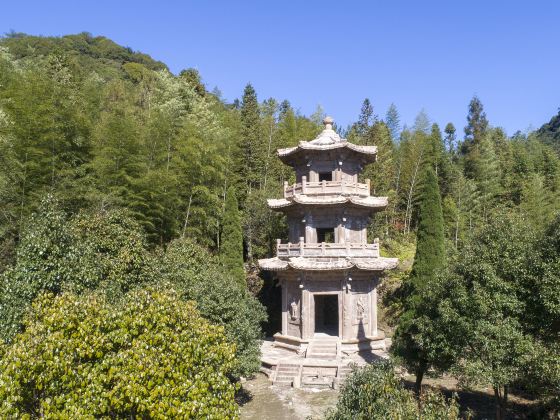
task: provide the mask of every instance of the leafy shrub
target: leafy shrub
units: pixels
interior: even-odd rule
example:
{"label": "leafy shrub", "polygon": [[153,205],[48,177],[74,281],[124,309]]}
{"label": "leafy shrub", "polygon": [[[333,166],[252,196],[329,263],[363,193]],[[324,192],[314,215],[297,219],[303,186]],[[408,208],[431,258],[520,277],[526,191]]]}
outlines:
{"label": "leafy shrub", "polygon": [[260,325],[266,318],[264,307],[221,265],[219,260],[199,245],[187,240],[178,240],[171,243],[165,252],[158,254],[149,252],[144,234],[139,225],[122,210],[80,214],[69,219],[59,208],[55,200],[47,198],[29,221],[17,250],[16,264],[0,276],[0,338],[7,343],[22,329],[23,315],[37,296],[42,292],[61,293],[67,291],[78,294],[95,290],[114,303],[122,299],[132,289],[150,284],[164,289],[171,283],[184,300],[194,300],[203,316],[211,322],[224,326],[228,339],[236,345],[237,364],[233,372],[233,376],[246,376],[258,371],[260,364],[260,339],[262,334]]}
{"label": "leafy shrub", "polygon": [[116,300],[133,287],[146,283],[152,276],[152,257],[148,251],[145,239],[140,227],[124,211],[114,210],[109,212],[81,214],[71,219],[67,218],[52,197],[47,197],[41,204],[37,212],[33,214],[22,233],[22,237],[16,253],[16,264],[0,275],[0,338],[9,342],[21,328],[23,314],[40,292],[51,292],[56,294],[66,291],[81,293],[87,290],[101,290],[112,300]]}
{"label": "leafy shrub", "polygon": [[97,295],[78,296],[68,293],[59,295],[43,294],[34,302],[33,307],[25,322],[25,331],[17,336],[12,345],[3,348],[0,363],[0,417],[12,418],[25,416],[55,418],[201,418],[236,418],[238,414],[234,399],[235,387],[227,378],[234,366],[234,348],[226,341],[222,327],[212,325],[200,316],[194,303],[182,301],[173,290],[164,293],[149,289],[132,291],[123,305],[110,305],[104,297]]}
{"label": "leafy shrub", "polygon": [[177,240],[170,243],[159,265],[162,273],[157,276],[157,284],[164,284],[169,283],[181,293],[184,299],[196,301],[200,312],[205,318],[216,324],[223,325],[228,338],[236,344],[236,356],[238,364],[234,372],[235,376],[245,376],[255,373],[260,368],[260,340],[262,336],[260,324],[266,320],[266,314],[262,305],[240,284],[236,278],[219,265],[219,261],[203,248],[189,240]]}
{"label": "leafy shrub", "polygon": [[405,389],[395,373],[392,363],[385,361],[380,361],[366,367],[354,370],[346,380],[342,388],[336,407],[326,415],[329,420],[401,419],[405,420],[412,419],[458,419],[459,413],[458,407],[454,399],[448,402],[439,392],[425,391],[420,400],[416,400],[413,392]]}

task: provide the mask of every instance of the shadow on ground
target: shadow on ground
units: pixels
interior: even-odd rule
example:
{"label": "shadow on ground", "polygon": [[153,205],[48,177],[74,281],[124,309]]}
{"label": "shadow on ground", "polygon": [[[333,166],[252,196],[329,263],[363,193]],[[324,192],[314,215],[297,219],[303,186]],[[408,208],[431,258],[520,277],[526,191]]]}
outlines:
{"label": "shadow on ground", "polygon": [[[455,393],[458,397],[458,401],[462,414],[471,413],[473,420],[494,419],[496,412],[494,396],[491,390],[468,390],[462,389],[457,386],[457,381],[453,378],[445,377],[443,378],[431,378],[424,381],[423,388],[431,388],[442,392],[445,396],[449,398]],[[536,408],[535,401],[520,395],[512,394],[508,403],[508,419],[535,419],[540,418]],[[410,389],[413,389],[415,380],[414,376],[409,376],[405,378],[405,386]]]}

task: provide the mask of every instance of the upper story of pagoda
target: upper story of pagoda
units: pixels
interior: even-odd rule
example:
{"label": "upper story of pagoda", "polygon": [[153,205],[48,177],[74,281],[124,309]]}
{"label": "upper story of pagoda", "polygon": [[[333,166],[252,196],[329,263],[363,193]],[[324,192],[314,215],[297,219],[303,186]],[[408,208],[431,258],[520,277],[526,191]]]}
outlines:
{"label": "upper story of pagoda", "polygon": [[387,197],[375,197],[370,195],[370,182],[360,183],[357,178],[364,166],[376,160],[377,148],[373,146],[361,146],[355,145],[340,137],[332,128],[333,120],[328,116],[324,121],[325,127],[315,140],[302,141],[295,147],[278,150],[278,155],[283,162],[293,167],[296,173],[296,184],[284,184],[284,198],[267,200],[272,209],[284,212],[287,217],[288,231],[288,243],[277,242],[276,257],[259,260],[260,267],[265,270],[280,271],[289,269],[300,270],[343,270],[356,269],[364,271],[382,271],[396,267],[397,259],[380,257],[379,242],[367,243],[367,229],[372,212],[384,209],[387,205]]}
{"label": "upper story of pagoda", "polygon": [[333,129],[333,121],[331,117],[326,117],[323,122],[325,126],[324,130],[312,141],[301,141],[297,146],[278,150],[278,156],[284,163],[293,167],[296,174],[296,182],[292,186],[285,182],[283,198],[277,199],[269,199],[268,204],[270,208],[288,213],[301,213],[304,207],[312,206],[363,209],[368,212],[384,209],[387,205],[387,197],[374,197],[370,195],[370,181],[366,179],[364,183],[359,182],[358,177],[365,165],[375,162],[377,154],[377,146],[362,146],[356,145],[339,136]]}

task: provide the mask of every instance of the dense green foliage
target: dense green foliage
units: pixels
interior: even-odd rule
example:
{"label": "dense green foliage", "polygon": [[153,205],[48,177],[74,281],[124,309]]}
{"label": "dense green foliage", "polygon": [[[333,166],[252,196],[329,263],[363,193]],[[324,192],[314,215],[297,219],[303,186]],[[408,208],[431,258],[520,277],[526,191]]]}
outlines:
{"label": "dense green foliage", "polygon": [[420,391],[422,378],[427,369],[434,365],[442,365],[446,359],[441,354],[433,355],[424,346],[423,338],[420,333],[418,325],[421,319],[433,319],[432,314],[433,310],[422,297],[422,291],[430,288],[436,273],[445,266],[445,257],[443,219],[438,182],[433,167],[429,164],[424,173],[422,194],[420,200],[416,251],[411,273],[403,286],[403,312],[394,336],[391,350],[404,364],[407,368],[415,373],[417,392]]}
{"label": "dense green foliage", "polygon": [[[443,270],[420,295],[425,305],[431,309],[430,315],[420,319],[418,323],[418,336],[430,355],[442,366],[442,361],[451,361],[446,368],[455,374],[464,386],[483,385],[492,387],[496,398],[497,418],[505,418],[508,396],[512,388],[521,384],[546,398],[558,396],[560,365],[557,353],[559,344],[557,303],[558,299],[558,266],[552,267],[549,262],[558,260],[559,250],[551,245],[558,242],[557,220],[544,235],[536,235],[522,219],[503,215],[489,220],[487,225],[462,251],[461,255],[447,270]],[[538,257],[545,248],[551,252],[547,258]]]}
{"label": "dense green foliage", "polygon": [[444,240],[443,219],[438,181],[432,168],[428,167],[425,172],[423,182],[423,189],[421,195],[419,207],[416,252],[412,268],[411,277],[415,289],[419,289],[433,277],[433,273],[443,267],[445,263],[445,253]]}
{"label": "dense green foliage", "polygon": [[245,276],[243,264],[243,239],[241,221],[235,189],[231,187],[227,190],[224,212],[224,217],[222,237],[222,242],[220,248],[220,258],[224,265],[241,285],[245,285]]}
{"label": "dense green foliage", "polygon": [[51,418],[233,418],[237,417],[237,407],[234,400],[235,386],[227,379],[235,364],[234,349],[225,338],[222,327],[214,326],[201,317],[193,303],[183,301],[171,289],[164,293],[148,290],[133,292],[122,306],[110,305],[103,297],[45,294],[38,298],[26,320],[25,330],[4,353],[0,361],[0,415],[4,418],[42,417]]}
{"label": "dense green foliage", "polygon": [[219,266],[217,258],[212,256],[198,245],[189,240],[176,240],[170,244],[158,264],[159,272],[155,279],[156,283],[165,280],[165,284],[171,284],[187,300],[196,300],[200,312],[205,318],[216,324],[224,326],[227,337],[236,344],[236,354],[237,362],[233,372],[234,376],[248,376],[259,370],[260,364],[260,347],[261,331],[260,324],[266,320],[266,315],[262,306],[246,289],[245,285],[240,285],[232,275]]}
{"label": "dense green foliage", "polygon": [[550,121],[542,126],[537,132],[538,137],[546,144],[548,144],[553,147],[556,151],[560,153],[560,109],[558,113],[552,117]]}
{"label": "dense green foliage", "polygon": [[220,264],[218,258],[211,255],[199,245],[187,239],[173,241],[165,250],[149,251],[147,242],[138,224],[124,212],[119,210],[95,213],[82,213],[70,218],[66,217],[51,197],[43,202],[28,223],[17,251],[16,264],[0,275],[0,333],[3,340],[9,342],[22,327],[23,316],[33,300],[42,292],[60,293],[64,291],[79,293],[94,291],[105,296],[111,302],[118,303],[124,299],[129,290],[151,284],[157,287],[164,281],[163,290],[171,283],[184,299],[196,301],[203,316],[214,323],[224,326],[228,339],[236,345],[236,363],[231,372],[233,376],[250,375],[259,369],[260,324],[266,320],[263,307],[228,270]]}
{"label": "dense green foliage", "polygon": [[4,341],[10,341],[21,328],[23,315],[33,300],[42,292],[60,293],[65,290],[80,293],[87,291],[99,290],[112,301],[118,300],[122,295],[135,286],[145,284],[153,278],[152,258],[147,249],[145,239],[138,225],[122,211],[117,210],[103,213],[79,214],[69,220],[51,196],[41,203],[37,212],[30,218],[22,232],[21,241],[16,251],[16,263],[0,275],[0,335]]}
{"label": "dense green foliage", "polygon": [[[235,343],[235,361],[228,375],[235,377],[252,373],[258,368],[260,327],[265,318],[262,306],[247,292],[246,283],[256,295],[263,283],[255,274],[255,259],[273,254],[275,238],[286,238],[285,220],[266,208],[266,198],[281,196],[283,181],[294,182],[293,173],[275,157],[274,150],[314,138],[321,128],[322,108],[307,118],[297,113],[287,100],[261,99],[249,83],[239,100],[225,101],[217,90],[210,93],[196,69],[186,69],[173,76],[163,64],[104,38],[83,34],[60,37],[37,37],[11,33],[0,40],[0,334],[5,342],[20,340],[17,332],[27,333],[22,319],[33,301],[44,292],[102,296],[107,305],[125,305],[132,290],[170,283],[183,300],[195,300],[202,317],[223,327],[228,341]],[[397,107],[392,104],[382,120],[376,113],[375,102],[365,99],[356,122],[336,129],[353,143],[379,146],[378,162],[365,168],[362,179],[372,179],[372,194],[390,197],[388,210],[375,215],[368,231],[369,238],[380,237],[388,254],[400,249],[412,250],[417,237],[418,250],[413,274],[393,306],[394,322],[415,326],[401,350],[419,355],[436,371],[453,372],[466,383],[483,382],[496,387],[500,402],[506,390],[520,382],[537,396],[551,402],[557,393],[560,304],[559,253],[560,167],[557,116],[535,133],[508,135],[492,125],[479,97],[469,103],[464,139],[450,122],[442,132],[422,110],[411,127],[402,127]],[[266,278],[260,294],[269,303],[278,301],[272,280]],[[466,347],[466,337],[488,350],[486,355]],[[438,275],[444,248],[452,266]],[[424,191],[438,189],[439,200],[424,201]],[[397,286],[409,274],[403,271],[393,278]],[[486,319],[505,328],[496,330]],[[489,226],[500,230],[492,235]]]}
{"label": "dense green foliage", "polygon": [[400,419],[404,420],[425,419],[437,420],[442,419],[459,419],[459,409],[454,399],[447,401],[444,396],[436,392],[426,392],[418,402],[413,393],[405,388],[395,373],[395,368],[391,363],[383,361],[373,363],[367,367],[354,370],[346,380],[342,387],[336,407],[327,414],[328,420],[342,420],[353,419],[357,420],[376,419]]}

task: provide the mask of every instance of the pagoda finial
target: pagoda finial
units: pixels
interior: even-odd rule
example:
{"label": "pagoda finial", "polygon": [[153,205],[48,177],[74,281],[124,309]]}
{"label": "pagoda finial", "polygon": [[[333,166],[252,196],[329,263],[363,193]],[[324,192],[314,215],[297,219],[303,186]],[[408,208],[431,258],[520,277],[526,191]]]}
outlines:
{"label": "pagoda finial", "polygon": [[331,130],[333,126],[334,120],[332,117],[328,116],[326,116],[323,121],[324,126],[325,124],[325,129]]}

